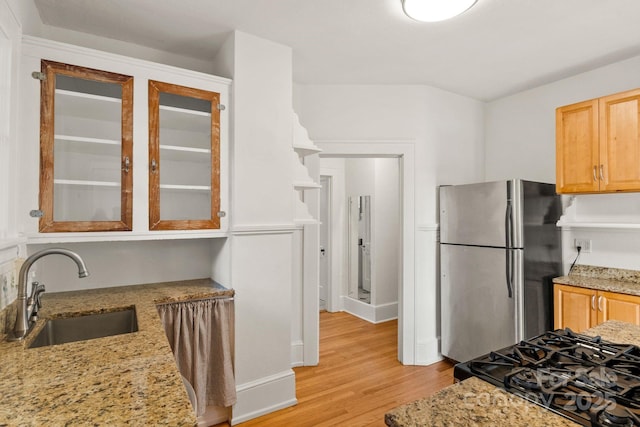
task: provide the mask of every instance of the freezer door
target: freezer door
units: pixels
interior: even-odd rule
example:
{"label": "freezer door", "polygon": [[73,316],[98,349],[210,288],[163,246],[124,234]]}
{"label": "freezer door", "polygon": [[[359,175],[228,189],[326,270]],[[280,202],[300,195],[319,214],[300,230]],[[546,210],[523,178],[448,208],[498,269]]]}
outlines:
{"label": "freezer door", "polygon": [[517,180],[464,185],[448,186],[440,187],[440,242],[445,243],[499,247],[505,247],[507,243],[506,230],[512,229],[511,247],[520,247],[520,240],[517,236],[521,222],[517,221],[520,205],[518,200],[520,184]]}
{"label": "freezer door", "polygon": [[[516,343],[521,333],[522,327],[518,317],[521,312],[522,276],[522,250],[511,250],[512,269],[508,269],[507,249],[441,244],[441,342],[443,355],[457,361],[466,361],[490,352]],[[509,287],[507,283],[507,273],[513,278],[511,286],[513,296],[509,297]]]}

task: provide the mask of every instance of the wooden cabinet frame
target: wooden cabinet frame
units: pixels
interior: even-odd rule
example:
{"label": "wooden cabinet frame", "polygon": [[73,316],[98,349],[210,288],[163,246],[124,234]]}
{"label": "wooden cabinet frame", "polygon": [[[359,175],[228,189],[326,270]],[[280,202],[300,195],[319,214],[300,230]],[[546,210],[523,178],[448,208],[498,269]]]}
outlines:
{"label": "wooden cabinet frame", "polygon": [[556,159],[557,193],[590,193],[599,191],[599,179],[595,165],[599,164],[598,129],[598,100],[592,100],[558,108],[556,112]]}
{"label": "wooden cabinet frame", "polygon": [[[149,230],[185,230],[220,229],[220,219],[218,215],[220,208],[220,113],[218,107],[220,103],[220,93],[191,88],[157,81],[149,80],[148,88],[149,122]],[[167,93],[204,100],[211,103],[211,214],[209,219],[189,220],[162,220],[160,216],[160,174],[162,166],[160,160],[160,93]]]}
{"label": "wooden cabinet frame", "polygon": [[[44,76],[41,86],[40,119],[40,181],[39,204],[42,215],[39,222],[39,232],[84,232],[107,231],[128,231],[132,229],[133,150],[133,77],[124,75],[46,60],[41,60],[41,71]],[[121,168],[121,217],[119,221],[54,221],[54,173],[55,103],[56,75],[61,75],[108,83],[114,83],[122,86],[121,123],[121,160],[129,158],[129,166]]]}
{"label": "wooden cabinet frame", "polygon": [[618,320],[640,325],[640,296],[631,295],[567,285],[554,284],[554,328],[558,329],[568,327],[579,333],[586,329],[593,327],[608,320]]}
{"label": "wooden cabinet frame", "polygon": [[627,192],[640,191],[640,88],[562,107],[556,108],[556,170],[557,192],[563,194]]}

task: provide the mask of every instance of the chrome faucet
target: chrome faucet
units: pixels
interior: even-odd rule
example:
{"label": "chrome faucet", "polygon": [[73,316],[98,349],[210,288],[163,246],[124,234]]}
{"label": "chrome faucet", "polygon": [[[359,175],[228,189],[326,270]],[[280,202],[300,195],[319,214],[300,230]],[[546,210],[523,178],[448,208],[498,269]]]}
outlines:
{"label": "chrome faucet", "polygon": [[32,288],[31,296],[27,300],[27,290],[28,274],[31,267],[37,260],[45,256],[55,254],[64,255],[70,258],[77,264],[79,277],[83,278],[89,275],[83,260],[77,253],[63,248],[53,248],[42,250],[31,255],[24,262],[19,273],[16,322],[13,331],[13,336],[8,337],[8,341],[16,341],[24,339],[37,318],[37,310],[41,307],[40,296],[45,290],[44,285],[34,282]]}

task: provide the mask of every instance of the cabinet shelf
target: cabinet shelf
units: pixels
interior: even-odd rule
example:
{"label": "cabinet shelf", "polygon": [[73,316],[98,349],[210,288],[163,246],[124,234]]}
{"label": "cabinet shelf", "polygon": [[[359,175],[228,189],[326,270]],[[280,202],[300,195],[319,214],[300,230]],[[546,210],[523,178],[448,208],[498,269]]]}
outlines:
{"label": "cabinet shelf", "polygon": [[146,232],[130,232],[132,231],[118,232],[120,231],[102,233],[98,232],[88,233],[84,232],[78,233],[57,233],[51,234],[35,233],[26,235],[26,244],[33,244],[71,243],[76,242],[106,242],[129,241],[173,240],[179,240],[224,238],[228,237],[228,233],[223,231],[215,230],[191,230],[169,231],[160,230],[152,233]]}
{"label": "cabinet shelf", "polygon": [[56,141],[63,141],[85,143],[96,144],[113,145],[120,146],[121,142],[119,140],[103,139],[101,138],[83,137],[56,134],[54,137]]}
{"label": "cabinet shelf", "polygon": [[100,156],[119,157],[121,153],[121,146],[120,141],[106,139],[86,137],[81,137],[65,135],[54,135],[55,147],[55,153],[77,153],[92,156]]}
{"label": "cabinet shelf", "polygon": [[163,184],[161,184],[160,187],[161,190],[187,191],[200,191],[211,192],[211,186],[186,185]]}
{"label": "cabinet shelf", "polygon": [[303,190],[306,189],[314,189],[321,188],[321,185],[315,182],[310,176],[307,169],[300,161],[296,153],[292,153],[292,160],[294,164],[294,180],[293,184],[295,189]]}
{"label": "cabinet shelf", "polygon": [[211,129],[211,113],[200,111],[168,106],[159,106],[160,118],[160,127],[170,129],[181,130],[198,133],[210,133]]}
{"label": "cabinet shelf", "polygon": [[119,188],[121,184],[119,182],[99,181],[77,180],[54,179],[54,184],[59,185],[78,186],[101,187],[117,187]]}
{"label": "cabinet shelf", "polygon": [[589,229],[610,229],[631,230],[635,230],[640,231],[640,223],[627,223],[605,222],[583,222],[575,221],[559,220],[556,225],[559,227],[568,228],[574,228],[578,229],[582,228]]}
{"label": "cabinet shelf", "polygon": [[160,145],[160,149],[163,150],[175,151],[188,152],[194,153],[211,154],[211,150],[209,149],[198,148],[168,145]]}
{"label": "cabinet shelf", "polygon": [[66,90],[55,89],[56,101],[56,115],[77,117],[93,119],[105,121],[120,121],[122,104],[121,99]]}
{"label": "cabinet shelf", "polygon": [[109,97],[101,95],[97,95],[86,93],[67,90],[61,89],[56,89],[55,91],[56,95],[66,96],[66,97],[83,99],[87,100],[100,101],[110,103],[115,103],[120,104],[121,100],[118,98]]}
{"label": "cabinet shelf", "polygon": [[317,189],[321,188],[321,185],[316,183],[312,181],[294,181],[293,185],[295,189],[299,190],[312,189]]}
{"label": "cabinet shelf", "polygon": [[322,150],[318,147],[314,145],[312,146],[299,145],[294,143],[293,148],[295,152],[302,156],[306,156],[316,154],[322,152]]}
{"label": "cabinet shelf", "polygon": [[211,149],[167,145],[160,145],[161,154],[160,155],[162,160],[175,161],[181,161],[190,162],[201,167],[211,162]]}
{"label": "cabinet shelf", "polygon": [[160,106],[159,107],[160,111],[167,111],[176,113],[180,114],[184,114],[198,116],[207,117],[211,117],[211,113],[206,112],[202,111],[188,109],[176,107],[162,105]]}
{"label": "cabinet shelf", "polygon": [[299,123],[299,118],[295,112],[293,114],[293,136],[292,145],[295,152],[304,157],[305,156],[316,154],[323,151],[313,143],[310,139],[307,130]]}

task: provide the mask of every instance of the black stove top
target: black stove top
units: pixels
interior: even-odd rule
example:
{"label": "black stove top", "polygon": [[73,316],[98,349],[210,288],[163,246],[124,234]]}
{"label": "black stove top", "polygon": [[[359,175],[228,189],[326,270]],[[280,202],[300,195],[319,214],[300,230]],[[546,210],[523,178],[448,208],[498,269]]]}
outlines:
{"label": "black stove top", "polygon": [[536,337],[455,366],[454,375],[456,379],[462,380],[475,376],[542,406],[585,426],[640,426],[640,348],[632,345],[617,344],[575,333],[568,329],[548,332]]}

